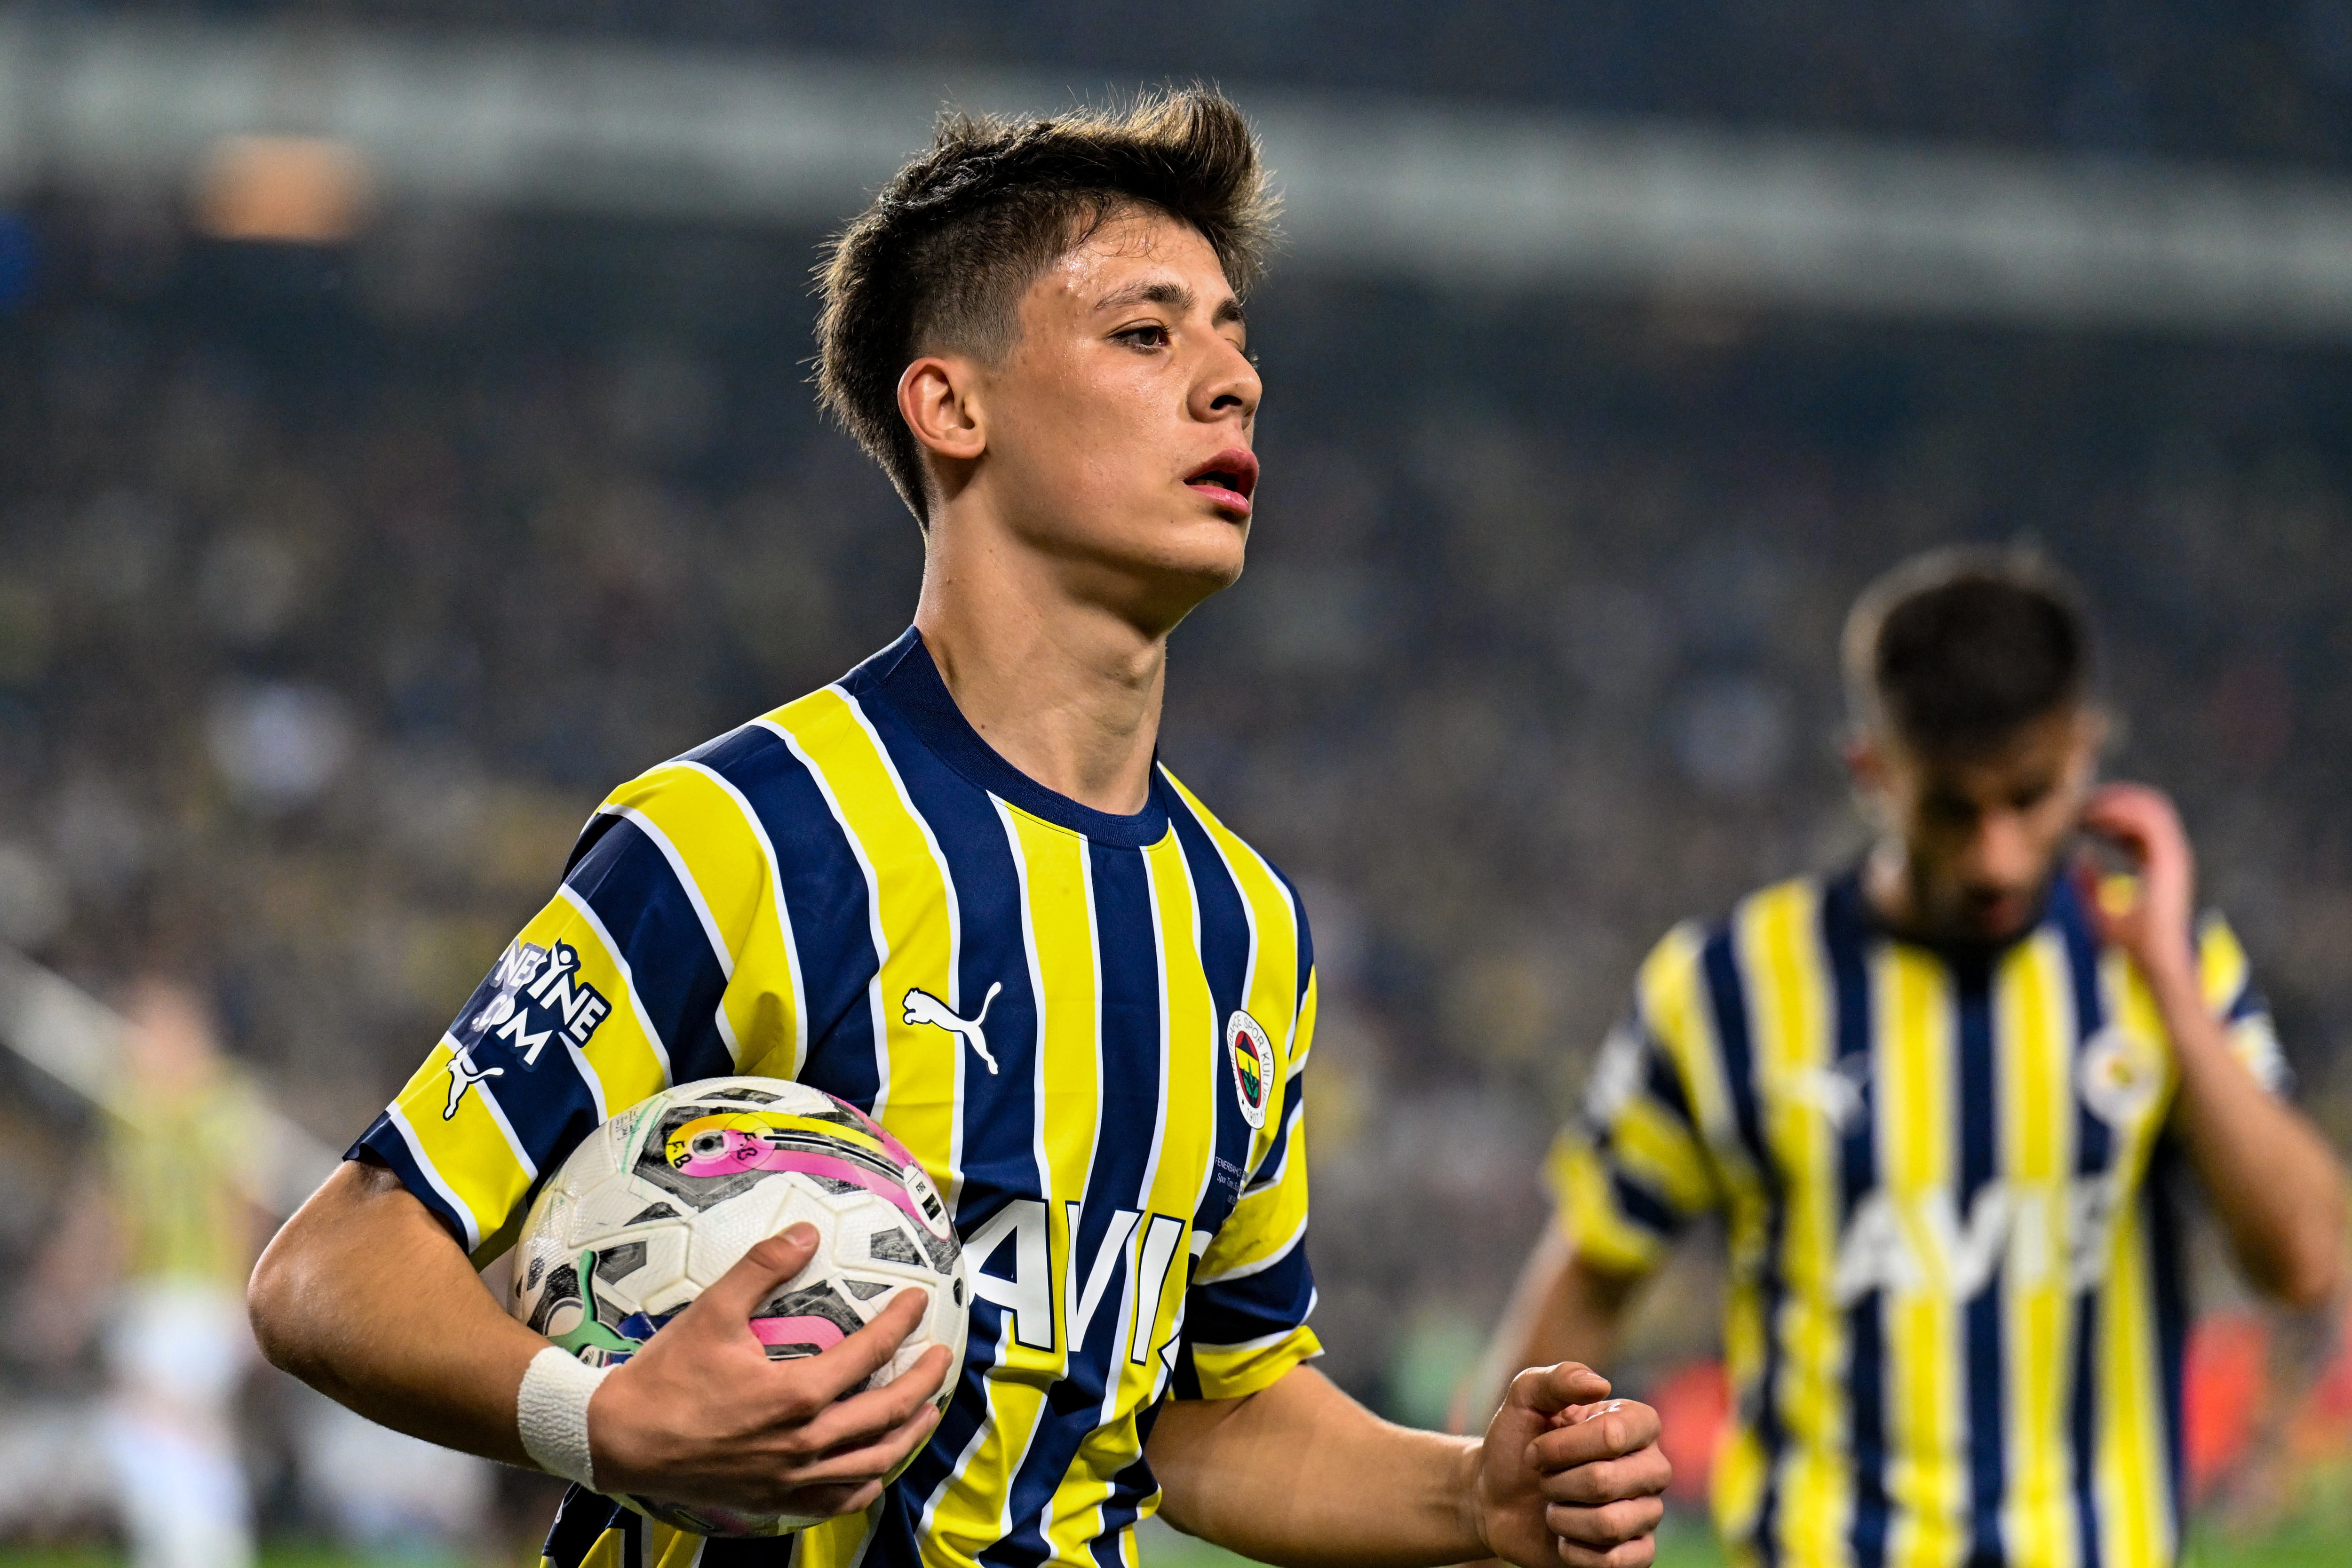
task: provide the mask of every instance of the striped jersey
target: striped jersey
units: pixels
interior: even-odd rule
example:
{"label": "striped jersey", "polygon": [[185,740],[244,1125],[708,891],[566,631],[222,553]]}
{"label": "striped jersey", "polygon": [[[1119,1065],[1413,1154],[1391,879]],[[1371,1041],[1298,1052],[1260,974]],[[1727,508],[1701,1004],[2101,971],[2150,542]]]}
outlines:
{"label": "striped jersey", "polygon": [[1301,1088],[1317,1005],[1307,924],[1291,886],[1161,768],[1139,815],[1105,815],[1048,791],[1007,764],[965,721],[913,631],[840,680],[654,769],[614,793],[584,829],[556,896],[526,927],[414,1078],[361,1140],[485,1262],[510,1245],[539,1180],[606,1118],[672,1083],[740,1073],[800,1080],[866,1109],[918,1157],[951,1207],[973,1286],[968,1352],[946,1414],[918,1459],[873,1508],[781,1540],[702,1542],[574,1488],[545,1547],[551,1568],[1072,1563],[1135,1566],[1131,1527],[1159,1502],[1143,1448],[1161,1398],[1231,1398],[1262,1389],[1315,1353]]}
{"label": "striped jersey", "polygon": [[[2178,1146],[2164,1131],[2175,1083],[2170,1050],[2151,994],[2121,951],[2102,946],[2071,881],[2060,878],[2037,924],[2000,946],[1936,949],[1891,937],[1873,918],[1856,871],[1832,881],[1796,880],[1753,894],[1713,928],[1687,924],[1666,935],[1641,967],[1630,1012],[1598,1056],[1585,1103],[1556,1144],[1550,1168],[1564,1228],[1581,1257],[1612,1273],[1645,1271],[1688,1220],[1720,1210],[1731,1267],[1724,1333],[1735,1415],[1714,1475],[1714,1506],[1725,1539],[1750,1563],[1875,1568],[2151,1568],[2174,1562],[2179,1543],[2184,1302]],[[2241,1058],[2274,1090],[2285,1070],[2242,947],[2224,922],[2209,916],[2199,928],[2200,978]]]}

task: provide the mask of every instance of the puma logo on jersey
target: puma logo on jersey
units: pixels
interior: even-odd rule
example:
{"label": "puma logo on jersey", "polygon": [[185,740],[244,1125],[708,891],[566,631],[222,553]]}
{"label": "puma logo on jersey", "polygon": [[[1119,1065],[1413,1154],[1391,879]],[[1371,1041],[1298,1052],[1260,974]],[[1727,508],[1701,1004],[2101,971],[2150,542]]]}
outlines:
{"label": "puma logo on jersey", "polygon": [[487,1079],[503,1076],[504,1068],[495,1066],[484,1068],[475,1065],[468,1048],[459,1050],[453,1056],[450,1065],[450,1080],[448,1097],[442,1114],[445,1121],[453,1119],[466,1092]]}
{"label": "puma logo on jersey", "polygon": [[992,984],[977,1016],[969,1021],[960,1016],[938,997],[919,988],[910,988],[902,999],[903,1021],[909,1026],[933,1025],[969,1043],[986,1066],[990,1075],[997,1075],[1000,1067],[989,1048],[983,1026],[990,1005],[1003,987],[1000,982]]}

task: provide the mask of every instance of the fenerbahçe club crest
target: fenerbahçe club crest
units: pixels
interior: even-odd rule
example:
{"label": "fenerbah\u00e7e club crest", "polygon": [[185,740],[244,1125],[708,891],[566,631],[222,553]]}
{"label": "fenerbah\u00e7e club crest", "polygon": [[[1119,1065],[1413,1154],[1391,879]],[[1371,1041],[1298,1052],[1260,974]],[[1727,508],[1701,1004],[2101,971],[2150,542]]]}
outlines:
{"label": "fenerbah\u00e7e club crest", "polygon": [[1230,1017],[1225,1034],[1234,1078],[1236,1097],[1244,1118],[1253,1130],[1263,1128],[1274,1082],[1274,1055],[1268,1036],[1261,1025],[1245,1011],[1236,1010]]}

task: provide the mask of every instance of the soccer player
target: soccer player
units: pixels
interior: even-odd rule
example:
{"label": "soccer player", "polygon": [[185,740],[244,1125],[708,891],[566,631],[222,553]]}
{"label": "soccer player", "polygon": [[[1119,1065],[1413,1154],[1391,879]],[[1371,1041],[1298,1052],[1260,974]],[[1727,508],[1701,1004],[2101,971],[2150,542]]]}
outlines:
{"label": "soccer player", "polygon": [[[1132,1524],[1157,1509],[1181,1528],[1274,1563],[1438,1564],[1478,1556],[1622,1568],[1648,1563],[1665,1473],[1654,1416],[1581,1366],[1529,1370],[1481,1441],[1406,1431],[1373,1418],[1314,1370],[1302,1087],[1318,1005],[1308,928],[1292,887],[1161,767],[1154,752],[1170,631],[1240,571],[1258,473],[1251,439],[1261,388],[1239,301],[1267,244],[1269,204],[1248,128],[1229,102],[1199,91],[1018,125],[954,118],[838,240],[823,279],[821,396],[887,472],[925,532],[926,567],[913,628],[844,678],[655,768],[614,792],[584,829],[562,884],[348,1162],[274,1242],[253,1281],[253,1315],[272,1360],[365,1414],[424,1437],[574,1479],[545,1549],[555,1566],[1133,1563]],[[918,1321],[911,1293],[823,1355],[771,1364],[745,1319],[812,1256],[801,1231],[768,1239],[602,1382],[499,1308],[474,1272],[509,1245],[536,1183],[606,1118],[668,1084],[740,1071],[799,1079],[865,1107],[919,1156],[953,1207],[975,1292],[965,1363],[935,1348],[887,1387],[854,1394]],[[830,1517],[792,1541],[702,1542],[639,1518],[600,1492]]]}
{"label": "soccer player", "polygon": [[[2318,1133],[2281,1099],[2285,1068],[2242,947],[2218,915],[2195,916],[2191,851],[2170,804],[2147,786],[2094,782],[2105,724],[2092,696],[2090,631],[2070,586],[2031,555],[1961,551],[1913,561],[1864,594],[1845,629],[1853,775],[1881,834],[1864,863],[1828,879],[1800,879],[1752,894],[1718,923],[1678,926],[1650,954],[1552,1160],[1559,1221],[1535,1250],[1497,1342],[1511,1361],[1604,1355],[1636,1284],[1691,1218],[1720,1210],[1727,1227],[1731,1280],[1724,1331],[1737,1415],[1714,1481],[1717,1524],[1745,1561],[1772,1563],[2147,1568],[2174,1561],[2179,1543],[2184,1270],[2176,1169],[2193,1171],[2253,1281],[2290,1303],[2322,1300],[2339,1279],[2345,1203],[2338,1166]],[[2076,835],[2100,840],[2136,874],[2095,877]]]}

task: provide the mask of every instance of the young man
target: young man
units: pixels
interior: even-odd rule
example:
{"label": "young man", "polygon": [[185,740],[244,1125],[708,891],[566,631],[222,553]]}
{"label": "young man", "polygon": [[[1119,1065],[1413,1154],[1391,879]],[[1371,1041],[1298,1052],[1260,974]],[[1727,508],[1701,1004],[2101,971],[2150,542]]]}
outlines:
{"label": "young man", "polygon": [[[1602,1047],[1586,1103],[1553,1157],[1560,1220],[1532,1258],[1497,1344],[1509,1363],[1606,1353],[1633,1289],[1688,1219],[1723,1210],[1732,1261],[1725,1337],[1738,1401],[1714,1498],[1724,1536],[1752,1563],[2146,1568],[2173,1562],[2179,1540],[2183,1266],[2173,1167],[2194,1170],[2248,1273],[2276,1297],[2309,1304],[2337,1283],[2345,1206],[2338,1166],[2316,1131],[2280,1100],[2284,1064],[2238,942],[2218,917],[2193,918],[2191,851],[2168,801],[2145,786],[2093,784],[2104,723],[2090,698],[2088,631],[2071,590],[2032,558],[1959,552],[1915,561],[1866,593],[1849,619],[1843,660],[1856,729],[1848,759],[1882,835],[1864,864],[1829,880],[1800,879],[1753,894],[1718,924],[1677,927],[1640,969],[1629,1016]],[[2072,855],[2078,830],[2115,847],[2137,874],[2097,879]]]}
{"label": "young man", "polygon": [[[1529,1371],[1480,1442],[1387,1426],[1313,1371],[1301,1085],[1317,1006],[1308,928],[1289,884],[1156,763],[1167,636],[1192,607],[1239,574],[1258,469],[1250,445],[1260,390],[1238,302],[1268,239],[1268,204],[1248,129],[1226,101],[1195,91],[1100,115],[1012,125],[954,119],[840,239],[824,279],[822,396],[887,471],[926,532],[927,565],[914,629],[843,679],[625,784],[589,824],[558,893],[341,1172],[273,1243],[253,1282],[254,1319],[273,1360],[376,1420],[510,1463],[540,1458],[575,1480],[546,1548],[554,1565],[1133,1563],[1131,1525],[1158,1508],[1180,1527],[1275,1563],[1444,1563],[1493,1552],[1522,1563],[1647,1563],[1665,1474],[1654,1416],[1580,1366]],[[608,1115],[669,1083],[740,1071],[800,1079],[867,1108],[919,1155],[953,1205],[975,1289],[965,1364],[936,1350],[888,1387],[836,1400],[886,1360],[917,1319],[911,1297],[819,1357],[770,1364],[744,1320],[811,1252],[793,1231],[767,1241],[600,1384],[499,1310],[473,1272],[509,1245],[536,1182]],[[631,1514],[597,1491],[832,1517],[793,1541],[699,1542]],[[600,1005],[584,1034],[513,994],[522,955],[563,966]],[[951,1378],[943,1417],[925,1401]]]}

